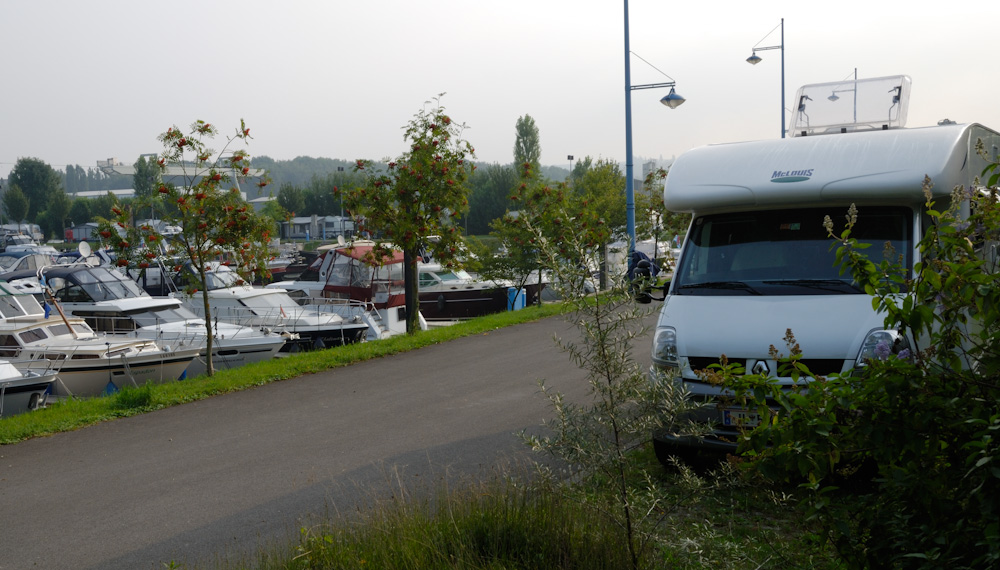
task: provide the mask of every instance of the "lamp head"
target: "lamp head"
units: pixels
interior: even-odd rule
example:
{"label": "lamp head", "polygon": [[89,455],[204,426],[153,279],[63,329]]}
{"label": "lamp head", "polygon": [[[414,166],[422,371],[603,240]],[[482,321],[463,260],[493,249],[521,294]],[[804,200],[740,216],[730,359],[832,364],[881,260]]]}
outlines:
{"label": "lamp head", "polygon": [[746,59],[746,61],[752,65],[755,65],[762,61],[762,58],[756,55],[756,52],[754,51],[751,56]]}
{"label": "lamp head", "polygon": [[839,96],[836,95],[836,93],[832,93],[827,99],[833,102],[839,100]]}
{"label": "lamp head", "polygon": [[686,101],[686,99],[676,93],[674,88],[671,86],[670,92],[660,100],[662,104],[672,109],[675,109]]}

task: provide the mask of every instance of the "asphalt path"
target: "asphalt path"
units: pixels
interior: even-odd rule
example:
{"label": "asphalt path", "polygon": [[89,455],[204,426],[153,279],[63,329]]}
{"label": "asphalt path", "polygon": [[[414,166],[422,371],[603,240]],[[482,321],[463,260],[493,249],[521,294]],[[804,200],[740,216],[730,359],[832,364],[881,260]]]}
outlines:
{"label": "asphalt path", "polygon": [[[499,466],[514,464],[531,454],[515,434],[524,430],[535,432],[552,413],[538,389],[539,378],[577,402],[587,398],[585,376],[556,345],[552,337],[574,338],[575,330],[563,317],[553,317],[367,362],[56,435],[0,447],[0,569],[38,568],[111,569],[163,568],[169,562],[209,565],[218,560],[252,560],[256,549],[272,544],[289,544],[289,539],[330,513],[348,513],[368,499],[405,488],[431,488],[442,479],[489,476]],[[648,365],[650,334],[636,341],[634,353],[643,366]],[[644,324],[656,324],[652,314]]]}

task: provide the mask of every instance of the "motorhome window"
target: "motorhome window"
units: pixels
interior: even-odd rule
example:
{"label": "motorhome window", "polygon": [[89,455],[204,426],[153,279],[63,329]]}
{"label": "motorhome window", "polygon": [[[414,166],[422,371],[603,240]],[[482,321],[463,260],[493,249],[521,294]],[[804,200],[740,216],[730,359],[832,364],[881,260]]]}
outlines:
{"label": "motorhome window", "polygon": [[[861,289],[853,285],[849,274],[842,275],[835,265],[835,251],[823,225],[824,216],[835,220],[835,233],[843,230],[846,207],[823,207],[818,208],[758,211],[703,216],[694,221],[683,258],[675,274],[674,293],[701,295],[733,295],[762,294],[767,295],[860,293]],[[860,207],[852,236],[861,242],[873,244],[866,251],[872,260],[881,262],[886,242],[891,245],[894,257],[902,254],[905,267],[911,267],[912,235],[912,210],[900,207],[869,207]]]}

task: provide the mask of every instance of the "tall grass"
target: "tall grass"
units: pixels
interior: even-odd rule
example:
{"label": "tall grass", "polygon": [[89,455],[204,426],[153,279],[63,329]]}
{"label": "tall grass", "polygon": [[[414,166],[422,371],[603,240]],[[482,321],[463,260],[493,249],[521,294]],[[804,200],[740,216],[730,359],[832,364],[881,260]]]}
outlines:
{"label": "tall grass", "polygon": [[498,478],[482,483],[467,482],[459,488],[443,487],[431,496],[416,497],[406,492],[393,493],[392,497],[378,502],[351,519],[332,520],[319,526],[302,529],[300,539],[286,558],[263,556],[255,567],[265,570],[282,568],[291,570],[380,568],[421,570],[439,568],[476,570],[509,569],[543,569],[615,570],[627,563],[628,553],[606,519],[561,498],[559,494],[518,484],[511,480]]}
{"label": "tall grass", "polygon": [[[565,490],[527,474],[532,470],[521,467],[459,484],[438,481],[436,489],[408,489],[398,485],[380,494],[371,489],[358,492],[373,495],[357,509],[328,515],[320,523],[300,529],[300,535],[241,558],[220,557],[213,563],[183,568],[225,570],[255,568],[260,570],[379,569],[518,570],[536,569],[615,570],[631,566],[630,553],[611,517],[584,501],[567,499]],[[650,549],[643,554],[643,566],[654,569],[687,570],[745,568],[838,570],[842,567],[815,528],[796,507],[796,491],[783,491],[728,468],[725,463],[695,471],[680,465],[673,472],[662,469],[649,444],[636,451],[634,478],[655,477],[663,493]],[[580,480],[578,485],[592,485],[596,481]]]}

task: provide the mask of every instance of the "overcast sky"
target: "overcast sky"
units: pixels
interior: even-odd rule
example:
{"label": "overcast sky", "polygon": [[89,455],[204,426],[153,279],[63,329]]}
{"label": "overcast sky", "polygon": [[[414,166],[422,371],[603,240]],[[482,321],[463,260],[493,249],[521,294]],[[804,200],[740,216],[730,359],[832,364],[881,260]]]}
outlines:
{"label": "overcast sky", "polygon": [[[248,152],[283,160],[303,156],[350,159],[396,157],[405,149],[401,129],[435,94],[446,93],[442,101],[452,118],[465,124],[480,161],[510,163],[517,118],[531,114],[540,130],[543,164],[568,166],[567,155],[625,161],[623,1],[606,0],[275,0],[149,2],[132,0],[3,0],[0,4],[0,177],[5,177],[19,157],[36,157],[61,170],[69,163],[93,168],[98,160],[114,158],[130,164],[141,154],[162,150],[156,136],[174,124],[185,128],[199,118],[216,124],[230,134],[244,117],[254,137]],[[832,2],[716,0],[712,2],[630,1],[631,35],[632,85],[667,81],[656,69],[670,75],[687,103],[673,111],[657,103],[665,90],[633,90],[633,135],[636,156],[669,158],[702,144],[780,137],[781,51],[763,51],[757,67],[745,63],[753,45],[780,45],[779,21],[784,18],[786,108],[802,84],[843,80],[857,71],[859,78],[906,74],[913,80],[908,126],[929,126],[944,118],[1000,128],[997,49],[991,35],[1000,14],[998,3],[964,1],[924,3],[843,0]]]}

